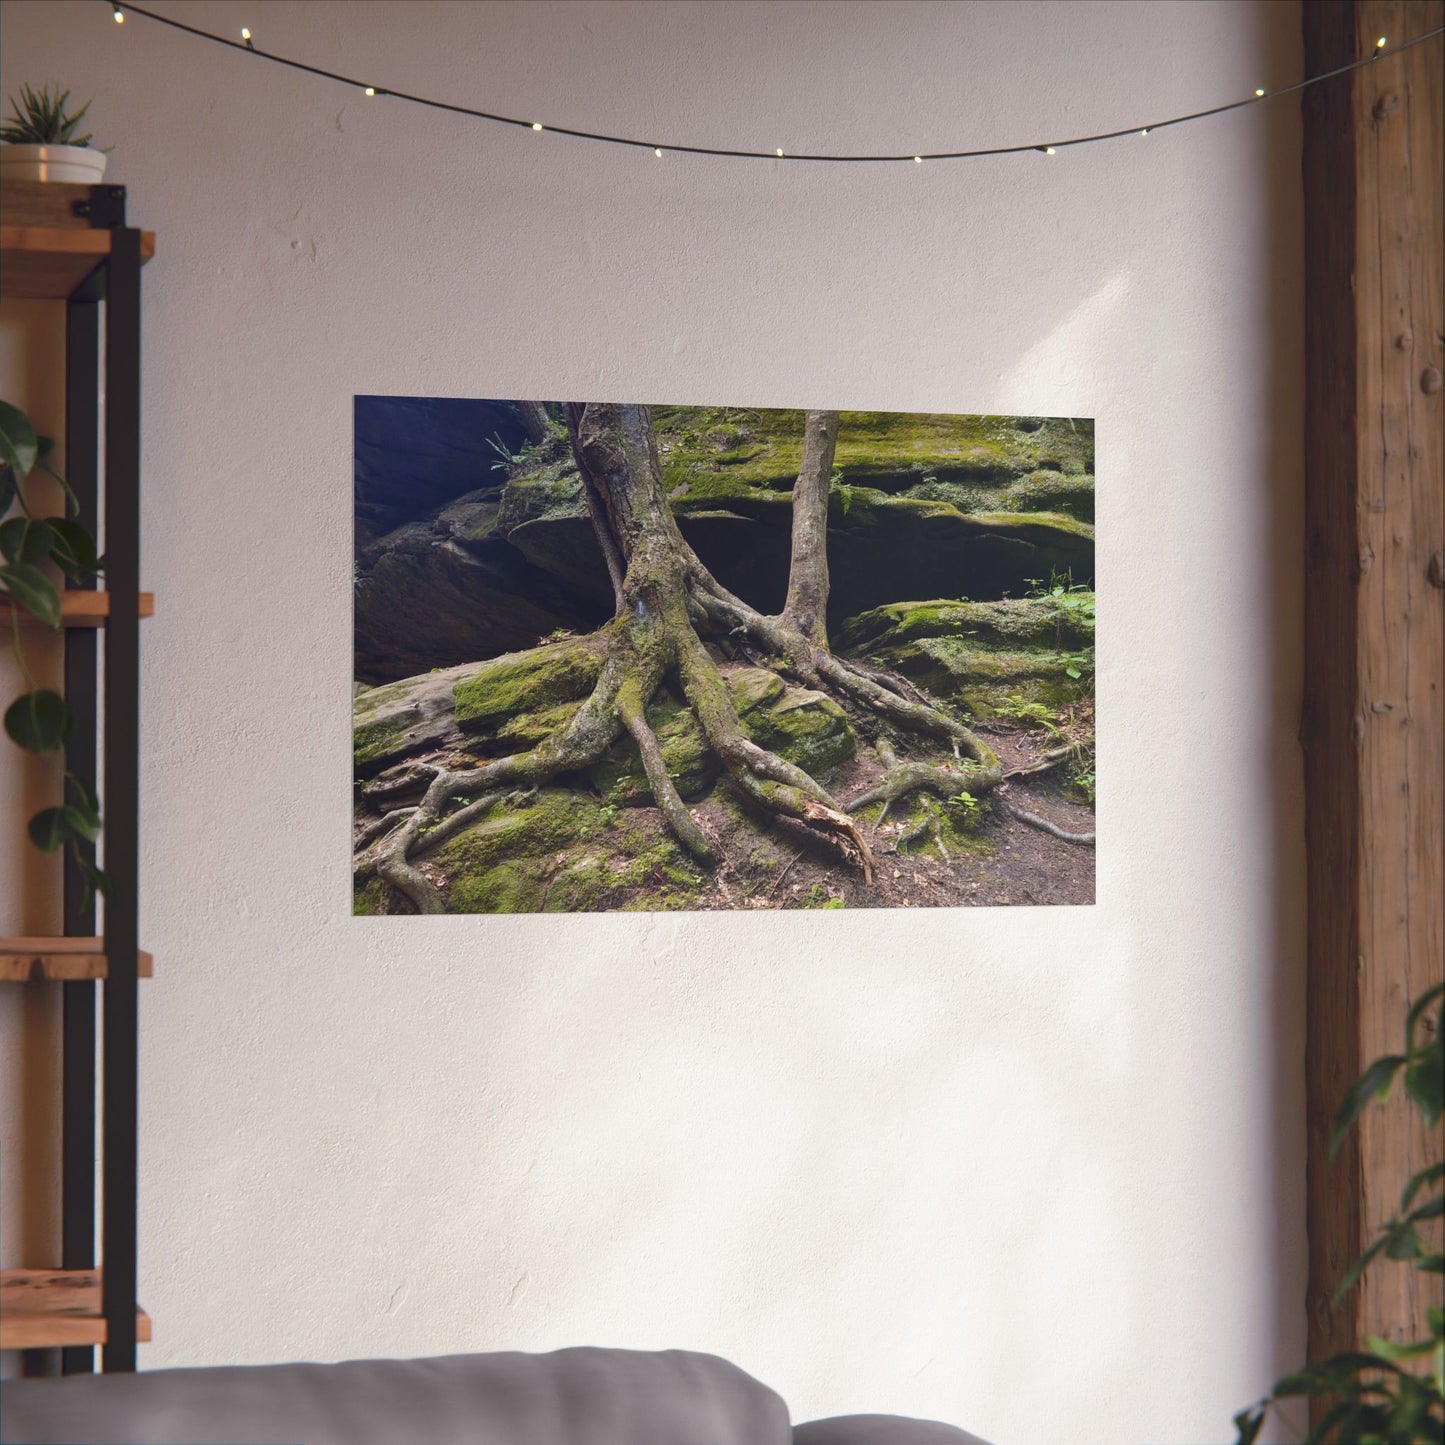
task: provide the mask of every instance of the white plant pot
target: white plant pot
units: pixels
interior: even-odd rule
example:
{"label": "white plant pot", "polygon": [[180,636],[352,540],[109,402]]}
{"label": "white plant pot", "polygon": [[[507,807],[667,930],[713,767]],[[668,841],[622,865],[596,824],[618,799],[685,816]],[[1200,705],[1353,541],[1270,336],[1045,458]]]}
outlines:
{"label": "white plant pot", "polygon": [[57,145],[7,144],[0,144],[0,178],[8,180],[95,184],[101,182],[108,158],[104,152],[88,147]]}

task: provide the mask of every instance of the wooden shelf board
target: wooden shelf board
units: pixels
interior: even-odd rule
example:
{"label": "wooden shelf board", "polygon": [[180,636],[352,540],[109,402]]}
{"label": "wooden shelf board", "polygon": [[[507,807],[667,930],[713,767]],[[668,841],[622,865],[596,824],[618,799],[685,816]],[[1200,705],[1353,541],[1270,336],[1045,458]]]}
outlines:
{"label": "wooden shelf board", "polygon": [[[79,628],[103,626],[110,614],[110,596],[108,592],[89,590],[67,590],[60,593],[62,626]],[[139,616],[143,618],[153,617],[155,609],[155,598],[153,593],[143,591],[139,596]],[[0,603],[0,624],[9,627],[14,603]],[[20,620],[22,626],[44,626],[30,613],[21,607]]]}
{"label": "wooden shelf board", "polygon": [[[64,299],[73,292],[110,252],[110,232],[105,229],[82,229],[71,227],[0,224],[0,297],[22,299]],[[155,233],[141,233],[141,258],[143,263],[155,255]]]}
{"label": "wooden shelf board", "polygon": [[[0,982],[75,981],[101,979],[107,976],[107,960],[104,950],[104,939],[99,937],[75,936],[71,937],[0,937]],[[153,977],[153,956],[142,950],[138,956],[138,977]]]}
{"label": "wooden shelf board", "polygon": [[[101,1311],[101,1275],[98,1270],[80,1271],[17,1269],[0,1272],[0,1349],[49,1348],[106,1344],[107,1326]],[[145,1311],[137,1309],[137,1339],[148,1343],[152,1337],[152,1321]]]}

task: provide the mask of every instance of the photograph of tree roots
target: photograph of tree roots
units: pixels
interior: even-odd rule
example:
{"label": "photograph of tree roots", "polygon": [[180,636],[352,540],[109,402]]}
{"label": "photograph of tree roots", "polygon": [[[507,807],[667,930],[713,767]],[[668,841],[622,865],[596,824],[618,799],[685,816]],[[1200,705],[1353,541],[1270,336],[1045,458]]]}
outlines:
{"label": "photograph of tree roots", "polygon": [[899,907],[1089,904],[1094,901],[1094,423],[1084,419],[357,397],[355,407],[354,911],[359,914]]}

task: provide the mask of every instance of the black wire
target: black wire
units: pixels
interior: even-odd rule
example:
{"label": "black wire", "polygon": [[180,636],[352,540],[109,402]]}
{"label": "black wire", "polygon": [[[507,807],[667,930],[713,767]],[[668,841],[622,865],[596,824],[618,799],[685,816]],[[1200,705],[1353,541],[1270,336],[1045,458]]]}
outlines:
{"label": "black wire", "polygon": [[[1445,26],[1440,26],[1399,44],[1376,50],[1364,58],[1265,93],[1190,113],[1108,132],[1046,142],[966,150],[898,155],[797,154],[708,147],[642,140],[547,124],[539,126],[545,132],[620,146],[673,153],[749,159],[845,163],[890,163],[968,159],[1033,152],[1046,152],[1131,136],[1197,121],[1285,96],[1366,66],[1442,35]],[[138,15],[184,33],[292,69],[394,99],[437,110],[529,130],[538,130],[538,123],[383,87],[370,82],[261,50],[250,40],[232,40],[122,0],[110,0],[113,12]]]}

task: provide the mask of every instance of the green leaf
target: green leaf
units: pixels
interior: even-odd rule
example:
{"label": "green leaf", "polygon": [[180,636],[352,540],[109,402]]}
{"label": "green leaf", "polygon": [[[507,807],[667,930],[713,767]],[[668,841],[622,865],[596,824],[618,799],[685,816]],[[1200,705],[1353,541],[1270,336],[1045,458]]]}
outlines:
{"label": "green leaf", "polygon": [[1395,1361],[1406,1360],[1428,1355],[1434,1349],[1434,1340],[1426,1340],[1402,1343],[1395,1343],[1373,1335],[1367,1337],[1365,1341],[1366,1348],[1371,1352],[1383,1358]]}
{"label": "green leaf", "polygon": [[49,753],[62,747],[74,729],[75,719],[64,698],[52,690],[40,689],[17,697],[4,714],[4,727],[7,734],[21,747],[39,754]]}
{"label": "green leaf", "polygon": [[1388,1094],[1396,1073],[1405,1061],[1404,1057],[1392,1055],[1375,1060],[1347,1093],[1337,1113],[1332,1126],[1329,1144],[1329,1156],[1334,1156],[1347,1131],[1372,1098],[1384,1099]]}
{"label": "green leaf", "polygon": [[17,517],[0,524],[0,551],[9,562],[16,564],[38,564],[49,558],[54,541],[54,533],[46,522],[23,517]]}
{"label": "green leaf", "polygon": [[66,810],[62,807],[49,807],[34,815],[29,821],[28,833],[35,846],[44,852],[50,853],[58,850],[72,837],[65,818]]}
{"label": "green leaf", "polygon": [[56,588],[43,571],[28,563],[0,564],[0,581],[18,603],[52,628],[58,628],[61,623],[60,599]]}
{"label": "green leaf", "polygon": [[1388,1235],[1380,1235],[1349,1268],[1332,1296],[1332,1306],[1336,1306],[1354,1286],[1364,1271],[1375,1257],[1385,1248],[1389,1241]]}
{"label": "green leaf", "polygon": [[81,853],[77,844],[73,851],[72,856],[83,883],[82,895],[79,906],[83,909],[88,909],[96,893],[109,898],[109,886],[107,877],[92,861]]}
{"label": "green leaf", "polygon": [[72,581],[85,582],[92,581],[100,569],[100,560],[97,555],[95,542],[88,530],[78,522],[65,518],[49,518],[48,525],[55,538],[50,555]]}
{"label": "green leaf", "polygon": [[38,455],[38,440],[33,427],[24,413],[9,403],[0,400],[0,463],[12,468],[17,478],[23,478],[34,468]]}
{"label": "green leaf", "polygon": [[1082,675],[1081,671],[1076,667],[1070,666],[1065,669],[1066,675],[1073,679],[1079,679]]}
{"label": "green leaf", "polygon": [[1407,1051],[1412,1051],[1414,1031],[1420,1017],[1431,1002],[1445,994],[1445,981],[1433,986],[1415,1000],[1407,1015],[1406,1030],[1406,1041]]}
{"label": "green leaf", "polygon": [[1241,1411],[1232,1418],[1238,1433],[1236,1445],[1253,1445],[1263,1425],[1265,1418],[1265,1410],[1262,1406]]}
{"label": "green leaf", "polygon": [[1385,1254],[1388,1258],[1398,1261],[1406,1261],[1414,1259],[1422,1254],[1421,1242],[1413,1227],[1403,1225],[1387,1233]]}
{"label": "green leaf", "polygon": [[1445,1177],[1445,1162],[1436,1162],[1415,1173],[1408,1182],[1402,1194],[1400,1206],[1401,1211],[1408,1210],[1415,1195],[1425,1185]]}
{"label": "green leaf", "polygon": [[1405,1070],[1405,1087],[1409,1096],[1425,1116],[1428,1124],[1433,1127],[1445,1112],[1445,1047],[1439,1042],[1412,1053]]}
{"label": "green leaf", "polygon": [[8,465],[0,465],[0,517],[4,517],[8,513],[16,498],[18,490],[18,485],[14,469]]}

